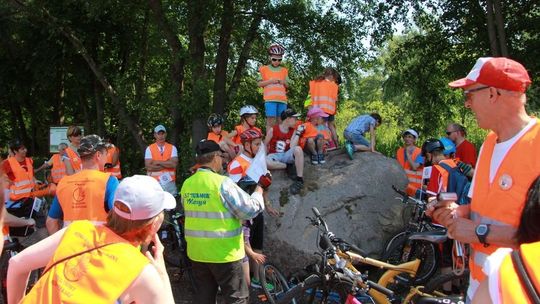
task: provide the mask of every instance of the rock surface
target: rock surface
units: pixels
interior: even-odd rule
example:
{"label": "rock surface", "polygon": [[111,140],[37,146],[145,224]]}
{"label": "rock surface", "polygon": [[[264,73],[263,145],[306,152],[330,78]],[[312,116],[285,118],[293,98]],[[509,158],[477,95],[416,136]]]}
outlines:
{"label": "rock surface", "polygon": [[362,248],[369,256],[378,257],[385,242],[391,234],[403,227],[401,212],[403,207],[396,198],[396,194],[390,186],[395,185],[403,190],[408,182],[403,170],[395,160],[378,154],[370,153],[356,153],[353,160],[349,160],[346,154],[336,150],[328,156],[325,164],[316,166],[306,163],[304,176],[305,186],[299,195],[290,195],[289,190],[290,180],[284,172],[273,172],[273,183],[269,192],[270,200],[275,208],[283,212],[283,216],[276,218],[265,214],[265,238],[264,251],[269,261],[280,267],[287,275],[302,268],[317,258],[313,253],[317,251],[316,230],[305,217],[313,215],[311,207],[317,207],[329,226],[329,230],[339,237]]}

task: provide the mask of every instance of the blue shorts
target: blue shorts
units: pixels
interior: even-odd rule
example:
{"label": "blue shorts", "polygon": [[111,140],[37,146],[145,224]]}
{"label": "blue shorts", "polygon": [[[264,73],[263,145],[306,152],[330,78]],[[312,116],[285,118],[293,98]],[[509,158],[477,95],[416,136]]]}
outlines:
{"label": "blue shorts", "polygon": [[282,102],[276,102],[268,101],[266,102],[265,103],[265,111],[266,117],[280,117],[281,113],[286,110],[287,106],[287,104]]}
{"label": "blue shorts", "polygon": [[345,138],[353,143],[353,144],[362,145],[369,147],[370,147],[370,143],[364,136],[357,133],[350,132],[345,130],[344,133],[343,132]]}

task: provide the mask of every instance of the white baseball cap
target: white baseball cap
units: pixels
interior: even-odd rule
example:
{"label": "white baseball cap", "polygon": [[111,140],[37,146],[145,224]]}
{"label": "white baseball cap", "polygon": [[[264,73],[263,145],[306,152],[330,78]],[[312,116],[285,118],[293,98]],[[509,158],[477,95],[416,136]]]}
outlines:
{"label": "white baseball cap", "polygon": [[161,124],[157,126],[154,129],[154,133],[157,133],[161,131],[166,132],[166,128],[162,125]]}
{"label": "white baseball cap", "polygon": [[165,209],[174,209],[176,206],[176,200],[171,194],[163,190],[157,180],[152,177],[144,175],[136,175],[122,179],[115,193],[115,200],[123,203],[129,208],[130,212],[125,212],[115,207],[113,208],[116,214],[126,219],[133,220],[140,220],[153,218]]}
{"label": "white baseball cap", "polygon": [[402,134],[402,136],[406,135],[407,133],[412,135],[416,138],[414,139],[418,139],[418,135],[419,136],[417,132],[415,130],[411,129],[409,129],[405,130]]}

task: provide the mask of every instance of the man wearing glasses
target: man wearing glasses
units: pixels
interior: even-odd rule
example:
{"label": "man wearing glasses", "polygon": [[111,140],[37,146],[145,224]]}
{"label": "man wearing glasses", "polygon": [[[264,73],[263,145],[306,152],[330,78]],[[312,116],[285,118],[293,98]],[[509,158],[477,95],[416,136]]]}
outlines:
{"label": "man wearing glasses", "polygon": [[450,123],[446,129],[446,133],[447,137],[456,145],[456,152],[455,156],[462,162],[470,165],[474,168],[476,164],[477,156],[476,149],[474,145],[469,141],[465,138],[466,134],[465,128],[459,124],[455,123]]}
{"label": "man wearing glasses", "polygon": [[185,212],[185,233],[187,245],[188,256],[192,262],[193,272],[197,287],[194,303],[203,304],[215,304],[219,286],[226,303],[248,303],[249,292],[247,283],[243,273],[242,260],[245,255],[241,221],[252,219],[264,210],[263,189],[260,185],[256,186],[254,192],[250,195],[245,192],[230,178],[220,174],[223,168],[222,152],[218,144],[210,140],[202,140],[196,146],[196,161],[199,166],[198,170],[183,183],[181,190],[181,199]]}
{"label": "man wearing glasses", "polygon": [[[538,119],[530,117],[525,110],[526,91],[531,82],[527,71],[520,63],[504,57],[494,58],[479,58],[472,70],[466,77],[450,83],[450,87],[464,89],[465,107],[472,110],[480,127],[491,131],[487,136],[480,151],[469,195],[472,199],[470,205],[457,206],[453,201],[441,201],[435,204],[430,203],[427,213],[433,215],[434,219],[448,228],[449,236],[464,243],[470,243],[472,248],[470,259],[470,285],[467,294],[468,303],[473,298],[481,282],[487,278],[482,269],[484,263],[490,254],[502,247],[517,247],[515,236],[529,186],[540,173],[540,123]],[[479,293],[486,292],[480,288]]]}
{"label": "man wearing glasses", "polygon": [[281,64],[285,49],[282,45],[275,43],[269,46],[268,52],[271,64],[259,67],[260,76],[258,83],[259,87],[263,88],[263,98],[265,102],[266,125],[266,129],[272,128],[276,123],[281,114],[287,107],[287,91],[289,79],[288,76],[288,69],[281,66]]}

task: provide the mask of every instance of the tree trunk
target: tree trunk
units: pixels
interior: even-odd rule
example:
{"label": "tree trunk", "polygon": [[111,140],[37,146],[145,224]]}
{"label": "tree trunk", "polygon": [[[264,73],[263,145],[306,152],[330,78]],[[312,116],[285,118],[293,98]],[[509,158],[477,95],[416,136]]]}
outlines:
{"label": "tree trunk", "polygon": [[188,27],[189,41],[190,63],[192,77],[192,99],[190,105],[193,114],[192,143],[194,145],[199,141],[206,136],[206,130],[203,123],[202,133],[199,125],[201,120],[205,119],[208,112],[210,100],[208,88],[207,73],[205,63],[205,44],[204,35],[208,22],[208,17],[211,11],[209,1],[195,0],[188,0]]}
{"label": "tree trunk", "polygon": [[504,19],[502,13],[501,1],[499,0],[491,0],[493,3],[493,9],[495,17],[495,22],[497,27],[497,31],[499,40],[499,45],[501,53],[502,56],[507,57],[508,57],[508,51],[506,39],[505,30]]}
{"label": "tree trunk", "polygon": [[499,56],[499,53],[497,43],[496,31],[494,23],[493,7],[492,0],[486,0],[486,13],[487,25],[487,29],[490,45],[491,55],[495,57]]}
{"label": "tree trunk", "polygon": [[[262,16],[261,12],[263,4],[263,1],[257,1],[254,5],[255,7],[252,21],[249,28],[237,62],[229,88],[227,92],[227,101],[233,100],[236,96],[242,76],[244,70],[251,51],[251,47],[258,35],[258,29],[262,20]],[[229,104],[225,104],[225,108],[227,108]]]}
{"label": "tree trunk", "polygon": [[223,8],[219,44],[216,59],[216,65],[213,95],[213,112],[220,114],[223,114],[227,100],[226,90],[227,70],[229,55],[230,43],[234,19],[233,16],[234,8],[232,0],[223,0]]}
{"label": "tree trunk", "polygon": [[182,102],[184,87],[185,52],[184,48],[173,29],[167,20],[164,13],[163,13],[161,0],[149,0],[149,5],[153,12],[159,29],[163,34],[171,50],[172,59],[171,66],[171,84],[174,89],[172,94],[169,108],[173,121],[173,126],[171,129],[169,138],[172,144],[177,144],[181,130],[185,128],[186,123],[182,119],[179,109],[179,106]]}
{"label": "tree trunk", "polygon": [[97,121],[96,122],[96,131],[99,136],[104,136],[105,134],[104,117],[104,100],[102,92],[102,88],[99,83],[96,79],[92,79],[93,86],[94,90],[95,105],[96,117]]}

